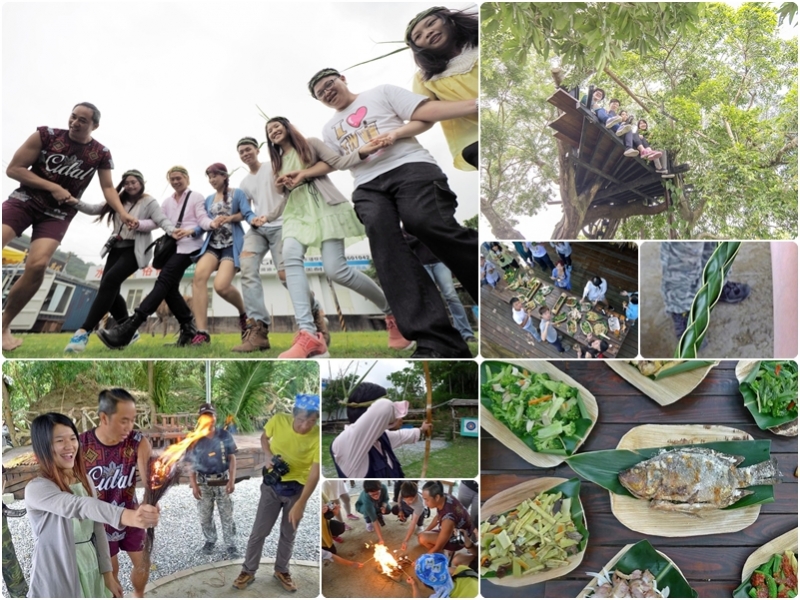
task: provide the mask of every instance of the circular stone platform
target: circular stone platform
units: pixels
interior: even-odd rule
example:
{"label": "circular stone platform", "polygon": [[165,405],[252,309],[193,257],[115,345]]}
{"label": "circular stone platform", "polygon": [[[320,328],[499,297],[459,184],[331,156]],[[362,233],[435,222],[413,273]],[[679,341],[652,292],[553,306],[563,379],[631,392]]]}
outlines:
{"label": "circular stone platform", "polygon": [[220,561],[177,572],[152,582],[147,586],[145,596],[151,598],[160,597],[190,598],[211,597],[222,598],[226,597],[257,598],[279,597],[306,598],[316,598],[320,593],[320,572],[318,563],[304,560],[295,560],[291,562],[291,574],[298,592],[287,592],[273,576],[274,560],[262,559],[255,581],[245,590],[233,589],[232,584],[241,571],[242,559]]}

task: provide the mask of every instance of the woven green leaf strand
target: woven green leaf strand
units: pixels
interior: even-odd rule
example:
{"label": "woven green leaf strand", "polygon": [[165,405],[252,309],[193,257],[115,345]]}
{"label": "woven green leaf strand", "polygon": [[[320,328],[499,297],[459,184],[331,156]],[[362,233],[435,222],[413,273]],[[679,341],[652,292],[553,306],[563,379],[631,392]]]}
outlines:
{"label": "woven green leaf strand", "polygon": [[740,242],[721,242],[717,247],[709,259],[703,270],[702,277],[702,283],[693,301],[688,317],[686,330],[681,337],[675,352],[675,357],[692,359],[697,357],[697,353],[706,334],[710,321],[711,311],[719,300],[723,289],[726,276],[740,248]]}

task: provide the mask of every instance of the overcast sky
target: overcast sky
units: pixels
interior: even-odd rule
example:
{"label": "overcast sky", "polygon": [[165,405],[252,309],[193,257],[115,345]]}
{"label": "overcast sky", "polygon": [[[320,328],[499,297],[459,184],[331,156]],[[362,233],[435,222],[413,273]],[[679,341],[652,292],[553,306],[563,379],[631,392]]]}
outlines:
{"label": "overcast sky", "polygon": [[387,388],[393,386],[386,376],[411,366],[412,362],[401,360],[362,360],[332,359],[330,360],[319,360],[321,377],[325,379],[330,378],[338,379],[344,373],[351,374],[355,373],[360,377],[376,363],[365,380]]}
{"label": "overcast sky", "polygon": [[[305,84],[318,69],[332,66],[340,70],[401,46],[377,43],[401,40],[410,18],[433,3],[284,3],[196,2],[32,3],[15,2],[2,6],[2,91],[3,199],[18,186],[4,172],[15,151],[40,124],[65,129],[72,105],[83,100],[96,104],[103,115],[94,137],[110,148],[115,163],[114,182],[130,167],[143,171],[149,193],[161,200],[171,191],[166,182],[166,169],[175,164],[186,165],[191,175],[191,188],[207,196],[212,190],[204,175],[205,167],[221,161],[230,169],[241,165],[234,145],[245,134],[264,140],[264,122],[255,105],[271,116],[281,115],[290,119],[307,137],[321,137],[322,127],[333,111],[311,97]],[[457,218],[462,221],[478,213],[478,174],[456,171],[439,124],[419,138],[445,171],[459,200]],[[416,68],[409,50],[344,73],[354,93],[388,82],[409,89]],[[60,247],[94,263],[111,231],[87,215],[77,215]],[[347,171],[332,174],[335,184],[349,197],[353,179]],[[91,202],[103,201],[96,175],[82,199]],[[245,174],[244,167],[231,176],[235,186]],[[467,8],[472,3],[443,3],[450,8]],[[357,252],[366,247],[363,241],[350,249]],[[269,162],[266,147],[260,159]]]}

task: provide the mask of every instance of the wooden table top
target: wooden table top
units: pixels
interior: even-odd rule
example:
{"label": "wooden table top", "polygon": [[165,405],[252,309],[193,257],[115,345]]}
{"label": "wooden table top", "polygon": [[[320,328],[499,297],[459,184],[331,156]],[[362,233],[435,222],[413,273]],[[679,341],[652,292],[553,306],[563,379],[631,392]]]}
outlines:
{"label": "wooden table top", "polygon": [[[522,270],[532,279],[517,290],[507,287],[501,292],[509,301],[514,295],[523,300],[523,305],[528,308],[527,304],[524,299],[537,280],[541,283],[540,290],[546,286],[554,288],[545,297],[545,305],[550,308],[551,312],[563,294],[567,300],[571,298],[576,301],[575,309],[579,307],[581,298],[580,294],[556,286],[552,278],[540,276],[531,269]],[[616,311],[609,310],[607,306],[602,305],[605,315],[601,311],[601,306],[597,306],[590,311],[596,313],[598,320],[590,323],[593,325],[598,322],[603,322],[608,330],[604,338],[610,346],[604,355],[609,358],[616,357],[631,328],[628,324],[623,325],[625,331],[620,331],[618,336],[611,332],[608,326],[608,317],[615,316],[624,324],[625,315]],[[578,323],[578,331],[574,334],[570,334],[567,327],[569,316],[564,322],[550,324],[565,338],[561,343],[570,348],[575,341],[583,346],[588,346],[588,341],[580,326],[580,322],[586,319],[588,312],[582,311],[582,315]],[[573,307],[568,307],[565,301],[560,308],[559,313],[569,314]],[[534,321],[539,322],[538,305],[531,312]],[[551,319],[556,316],[553,312]],[[511,311],[509,307],[509,319]]]}
{"label": "wooden table top", "polygon": [[[581,495],[590,535],[583,562],[567,576],[536,585],[514,588],[495,585],[489,581],[480,582],[483,597],[576,597],[591,578],[586,572],[597,572],[625,545],[645,539],[675,562],[700,597],[731,597],[733,590],[740,584],[742,567],[751,553],[764,544],[798,526],[798,496],[797,491],[798,439],[779,436],[760,430],[743,404],[734,372],[736,361],[727,361],[712,369],[708,376],[691,394],[671,405],[662,407],[644,395],[600,361],[561,362],[553,361],[554,365],[583,385],[596,396],[600,418],[580,451],[585,452],[615,448],[621,436],[634,427],[643,424],[709,424],[731,426],[745,431],[757,439],[771,439],[771,452],[783,474],[782,483],[774,486],[775,502],[762,505],[760,515],[755,523],[741,531],[733,533],[676,538],[647,535],[632,531],[621,525],[611,512],[609,492],[592,483],[582,482]],[[514,454],[484,430],[481,434],[481,502],[485,501],[497,493],[528,480],[546,476],[570,478],[577,475],[565,464],[549,469],[536,468]]]}

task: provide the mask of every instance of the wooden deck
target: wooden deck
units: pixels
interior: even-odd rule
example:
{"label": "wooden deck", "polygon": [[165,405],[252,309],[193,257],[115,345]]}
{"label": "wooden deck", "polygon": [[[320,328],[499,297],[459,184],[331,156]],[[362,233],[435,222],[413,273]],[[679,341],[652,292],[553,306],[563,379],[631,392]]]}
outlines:
{"label": "wooden deck", "polygon": [[[758,429],[743,403],[734,372],[735,362],[728,361],[713,369],[693,393],[673,405],[662,407],[643,395],[600,361],[556,362],[558,367],[590,390],[596,396],[600,418],[580,452],[615,448],[621,436],[639,424],[710,424],[730,426],[746,431],[756,439],[771,439],[771,452],[783,474],[782,482],[774,486],[775,502],[762,505],[759,517],[755,523],[740,532],[692,537],[664,537],[634,532],[621,525],[611,512],[609,492],[592,483],[582,482],[580,496],[584,507],[590,536],[583,562],[569,574],[540,584],[515,588],[498,586],[482,580],[481,590],[483,597],[549,597],[574,598],[591,579],[585,572],[597,572],[625,545],[645,538],[677,564],[700,597],[728,598],[740,582],[742,568],[747,558],[755,549],[798,526],[798,483],[795,475],[798,463],[798,439],[778,436]],[[564,464],[548,469],[535,468],[509,450],[484,430],[481,434],[481,501],[522,482],[545,476],[572,478],[576,474]]]}
{"label": "wooden deck", "polygon": [[[16,499],[24,499],[24,488],[30,480],[38,476],[39,472],[38,465],[33,457],[31,445],[8,449],[3,455],[3,488],[5,493],[13,493]],[[237,446],[237,481],[253,477],[261,478],[261,466],[265,460],[265,456],[261,448],[260,441],[261,432],[250,434],[237,434],[233,436]],[[191,468],[189,464],[182,462],[179,466],[181,484],[188,484]],[[13,459],[29,453],[31,460],[26,461],[22,466],[6,467]],[[152,459],[156,458],[162,453],[164,449],[154,449]],[[142,487],[141,479],[137,472],[137,487]]]}
{"label": "wooden deck", "polygon": [[[588,218],[595,212],[608,215],[610,208],[639,203],[649,207],[648,214],[656,214],[666,210],[664,179],[656,172],[654,163],[638,156],[632,157],[624,156],[625,147],[623,139],[597,121],[595,114],[564,89],[558,88],[547,100],[563,112],[548,125],[555,130],[554,136],[570,148],[569,159],[577,172],[576,187],[579,194],[600,183],[600,188],[596,193],[587,213]],[[670,171],[679,177],[690,169],[688,164],[674,165],[668,161]]]}
{"label": "wooden deck", "polygon": [[[506,286],[503,281],[496,290],[484,285],[481,290],[481,329],[480,333],[481,355],[485,358],[577,358],[572,348],[574,340],[565,335],[562,343],[567,351],[561,355],[549,343],[535,343],[531,335],[513,322],[509,300],[518,294]],[[596,275],[605,278],[609,285],[607,300],[615,309],[621,309],[624,298],[619,293],[624,290],[630,292],[638,290],[638,250],[605,242],[572,243],[573,253],[572,290],[579,298],[587,281]],[[635,358],[638,354],[638,338],[639,328],[637,323],[627,332],[616,358]],[[537,266],[532,273],[547,283],[550,276]],[[555,250],[548,245],[548,253],[555,263],[558,259]],[[538,325],[539,319],[534,315],[534,322]]]}

